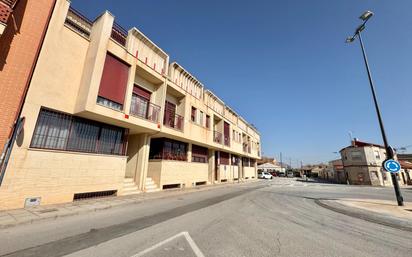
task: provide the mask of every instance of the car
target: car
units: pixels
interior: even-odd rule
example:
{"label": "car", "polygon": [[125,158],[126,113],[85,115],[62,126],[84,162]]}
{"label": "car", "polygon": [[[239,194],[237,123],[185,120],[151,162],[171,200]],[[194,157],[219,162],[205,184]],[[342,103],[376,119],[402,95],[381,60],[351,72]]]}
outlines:
{"label": "car", "polygon": [[266,172],[259,172],[258,174],[258,178],[263,179],[272,179],[273,177],[270,173]]}

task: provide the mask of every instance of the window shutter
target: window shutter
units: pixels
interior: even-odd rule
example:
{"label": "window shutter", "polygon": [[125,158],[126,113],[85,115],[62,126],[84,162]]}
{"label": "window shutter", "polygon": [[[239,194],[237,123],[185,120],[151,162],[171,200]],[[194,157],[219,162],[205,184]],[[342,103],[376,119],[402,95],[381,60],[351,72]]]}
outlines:
{"label": "window shutter", "polygon": [[98,94],[99,96],[109,100],[123,105],[124,101],[126,88],[128,79],[129,65],[121,61],[109,53],[107,52],[104,66]]}

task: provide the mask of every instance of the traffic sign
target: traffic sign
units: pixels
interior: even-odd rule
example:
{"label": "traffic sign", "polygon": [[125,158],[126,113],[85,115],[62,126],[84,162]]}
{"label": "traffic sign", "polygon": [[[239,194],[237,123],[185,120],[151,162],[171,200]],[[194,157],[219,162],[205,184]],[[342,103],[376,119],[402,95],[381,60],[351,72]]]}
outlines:
{"label": "traffic sign", "polygon": [[394,173],[396,173],[400,171],[401,167],[401,165],[396,161],[392,159],[391,159],[384,161],[384,169],[389,172]]}

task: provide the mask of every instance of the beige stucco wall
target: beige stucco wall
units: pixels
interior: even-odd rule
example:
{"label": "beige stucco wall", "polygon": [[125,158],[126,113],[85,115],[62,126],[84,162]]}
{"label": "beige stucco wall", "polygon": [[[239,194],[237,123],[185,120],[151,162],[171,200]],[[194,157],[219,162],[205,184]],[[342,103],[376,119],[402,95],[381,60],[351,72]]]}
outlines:
{"label": "beige stucco wall", "polygon": [[250,180],[252,177],[256,178],[256,169],[253,167],[246,167],[242,168],[244,169],[244,175],[245,179],[247,176]]}
{"label": "beige stucco wall", "polygon": [[166,160],[153,160],[149,161],[148,176],[152,178],[161,189],[165,185],[174,184],[178,184],[185,185],[185,187],[192,187],[192,184],[198,182],[204,182],[211,183],[208,179],[208,164],[206,163],[187,162]]}
{"label": "beige stucco wall", "polygon": [[7,171],[0,190],[0,209],[20,208],[24,207],[24,200],[29,197],[41,197],[41,204],[49,204],[72,201],[75,193],[111,190],[121,190],[126,162],[126,157],[116,156],[98,155],[84,154],[43,150],[27,150],[27,148],[20,148],[16,147],[12,154]]}

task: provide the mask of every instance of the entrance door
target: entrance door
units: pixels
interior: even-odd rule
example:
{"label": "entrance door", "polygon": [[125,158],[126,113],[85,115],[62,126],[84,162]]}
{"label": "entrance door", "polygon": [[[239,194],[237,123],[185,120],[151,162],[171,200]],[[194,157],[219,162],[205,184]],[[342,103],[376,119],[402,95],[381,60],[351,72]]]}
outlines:
{"label": "entrance door", "polygon": [[175,127],[175,121],[174,123],[176,111],[176,105],[170,102],[166,101],[165,103],[165,107],[164,124],[166,125],[173,128]]}

